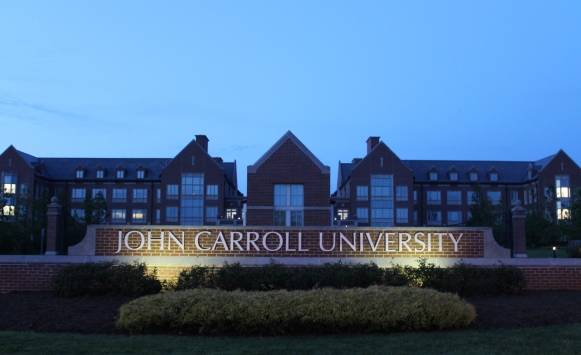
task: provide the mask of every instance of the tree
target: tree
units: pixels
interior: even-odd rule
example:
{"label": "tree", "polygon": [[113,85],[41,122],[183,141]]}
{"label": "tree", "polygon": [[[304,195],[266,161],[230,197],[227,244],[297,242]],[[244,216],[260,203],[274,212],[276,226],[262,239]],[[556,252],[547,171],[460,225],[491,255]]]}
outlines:
{"label": "tree", "polygon": [[84,217],[79,219],[87,226],[93,224],[99,224],[103,223],[108,215],[106,202],[101,192],[98,192],[94,198],[87,197],[84,202]]}
{"label": "tree", "polygon": [[497,242],[502,245],[506,243],[505,227],[503,223],[502,213],[501,209],[503,198],[501,197],[500,203],[497,207],[487,195],[483,194],[482,190],[479,184],[476,184],[474,188],[474,192],[472,196],[472,203],[470,207],[470,212],[471,216],[466,223],[467,226],[482,227],[488,227],[492,228],[494,237]]}

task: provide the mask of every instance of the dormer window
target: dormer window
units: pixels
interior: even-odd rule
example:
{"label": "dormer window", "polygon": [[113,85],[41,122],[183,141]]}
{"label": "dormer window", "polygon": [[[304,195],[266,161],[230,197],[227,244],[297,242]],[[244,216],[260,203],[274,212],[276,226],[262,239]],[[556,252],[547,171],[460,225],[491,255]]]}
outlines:
{"label": "dormer window", "polygon": [[437,181],[438,179],[438,173],[436,172],[430,172],[429,175],[429,180],[432,181]]}
{"label": "dormer window", "polygon": [[140,179],[144,179],[145,175],[145,171],[143,170],[138,170],[137,173],[137,178]]}
{"label": "dormer window", "polygon": [[489,180],[492,182],[497,182],[498,180],[498,174],[494,172],[489,174]]}
{"label": "dormer window", "polygon": [[458,181],[458,173],[456,172],[451,172],[450,171],[449,176],[450,181]]}
{"label": "dormer window", "polygon": [[123,170],[117,170],[117,175],[115,176],[119,179],[121,179],[125,177],[125,171]]}
{"label": "dormer window", "polygon": [[96,178],[100,179],[104,178],[104,171],[102,170],[97,170],[96,173]]}
{"label": "dormer window", "polygon": [[472,173],[469,173],[469,177],[470,181],[477,181],[478,179],[478,173],[474,172],[470,172]]}
{"label": "dormer window", "polygon": [[84,170],[76,170],[76,178],[84,178]]}

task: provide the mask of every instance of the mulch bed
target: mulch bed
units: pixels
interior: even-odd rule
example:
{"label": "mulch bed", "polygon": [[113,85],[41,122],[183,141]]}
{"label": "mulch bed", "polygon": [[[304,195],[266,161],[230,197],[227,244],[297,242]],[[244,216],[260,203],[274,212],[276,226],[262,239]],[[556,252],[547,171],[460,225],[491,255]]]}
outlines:
{"label": "mulch bed", "polygon": [[[22,292],[16,293],[0,294],[0,330],[6,330],[48,332],[57,332],[109,334],[128,334],[114,327],[120,306],[130,301],[131,297],[111,296],[87,296],[76,298],[63,298],[55,297],[49,292]],[[466,299],[475,306],[478,314],[477,321],[468,328],[472,330],[489,329],[505,329],[577,323],[581,323],[581,291],[540,291],[526,290],[517,295],[482,297],[471,297]]]}

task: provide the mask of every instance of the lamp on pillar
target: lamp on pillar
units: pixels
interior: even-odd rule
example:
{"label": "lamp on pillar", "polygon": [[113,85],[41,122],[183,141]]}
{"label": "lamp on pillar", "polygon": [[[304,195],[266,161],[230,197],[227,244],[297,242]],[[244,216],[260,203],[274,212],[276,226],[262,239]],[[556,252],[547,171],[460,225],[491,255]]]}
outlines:
{"label": "lamp on pillar", "polygon": [[57,203],[58,199],[56,196],[51,198],[51,203],[47,207],[47,217],[46,250],[45,255],[58,255],[58,240],[60,239],[61,225],[62,207]]}
{"label": "lamp on pillar", "polygon": [[526,210],[525,208],[521,206],[522,202],[518,199],[515,203],[515,207],[511,209],[512,216],[513,230],[513,246],[514,244],[513,257],[516,258],[527,258],[526,249],[526,232],[525,228]]}

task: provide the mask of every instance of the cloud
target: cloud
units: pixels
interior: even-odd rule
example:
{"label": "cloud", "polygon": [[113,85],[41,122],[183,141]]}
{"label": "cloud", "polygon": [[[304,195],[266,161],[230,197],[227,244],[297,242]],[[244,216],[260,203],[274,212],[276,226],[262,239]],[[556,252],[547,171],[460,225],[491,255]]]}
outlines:
{"label": "cloud", "polygon": [[28,120],[38,123],[43,122],[42,118],[46,118],[46,115],[54,116],[65,119],[73,119],[77,120],[82,117],[80,115],[62,110],[40,103],[28,102],[22,99],[6,95],[0,93],[0,115],[8,116],[14,118]]}

